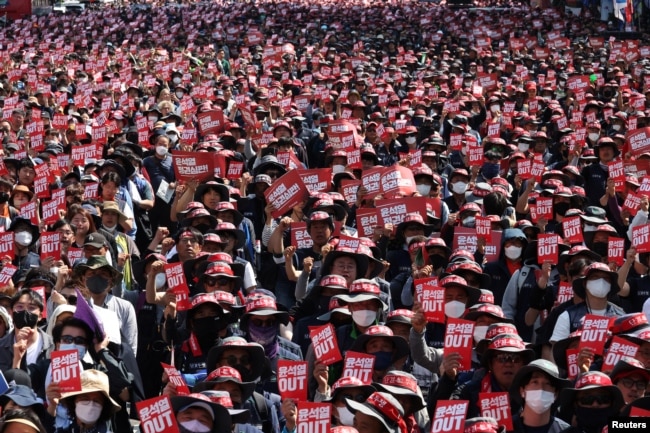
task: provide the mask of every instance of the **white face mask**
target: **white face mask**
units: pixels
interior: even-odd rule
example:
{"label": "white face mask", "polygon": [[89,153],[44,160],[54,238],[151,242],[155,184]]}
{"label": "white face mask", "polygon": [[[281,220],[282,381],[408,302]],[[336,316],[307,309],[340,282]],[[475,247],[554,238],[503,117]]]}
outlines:
{"label": "white face mask", "polygon": [[22,232],[15,233],[15,242],[24,247],[29,246],[32,242],[33,237],[31,233],[27,231],[20,231]]}
{"label": "white face mask", "polygon": [[102,227],[106,230],[112,233],[116,230],[117,226],[118,225],[109,226],[105,224],[102,224]]}
{"label": "white face mask", "polygon": [[338,416],[339,422],[341,425],[348,426],[352,426],[354,421],[354,414],[350,412],[346,405],[341,407],[336,407]]}
{"label": "white face mask", "polygon": [[621,129],[621,125],[619,124],[614,124],[613,126],[612,124],[612,129],[616,131],[620,131]]}
{"label": "white face mask", "polygon": [[426,184],[420,184],[415,186],[418,193],[425,197],[428,197],[431,189],[431,186]]}
{"label": "white face mask", "polygon": [[466,306],[464,303],[457,301],[452,301],[445,303],[445,315],[450,318],[460,318],[463,314],[465,312]]}
{"label": "white face mask", "polygon": [[590,133],[589,132],[588,137],[591,141],[595,142],[600,138],[600,134],[598,133]]}
{"label": "white face mask", "polygon": [[405,140],[406,143],[409,144],[415,144],[416,142],[416,137],[406,137]]}
{"label": "white face mask", "polygon": [[529,149],[529,144],[527,143],[518,143],[518,150],[522,152],[527,152]]}
{"label": "white face mask", "polygon": [[176,97],[180,100],[183,99],[184,95],[184,92],[180,91],[179,92],[175,92]]}
{"label": "white face mask", "polygon": [[521,255],[522,249],[522,247],[512,246],[510,246],[505,248],[505,256],[509,259],[514,260],[518,259]]}
{"label": "white face mask", "polygon": [[551,408],[555,400],[555,394],[551,392],[543,390],[527,390],[524,397],[525,401],[525,405],[529,407],[534,412],[538,414],[542,414]]}
{"label": "white face mask", "polygon": [[495,113],[499,111],[500,110],[500,106],[498,105],[491,105],[490,107],[490,111],[493,113]]}
{"label": "white face mask", "polygon": [[158,120],[158,116],[149,116],[148,119],[148,121],[154,123]]}
{"label": "white face mask", "polygon": [[594,280],[590,280],[586,282],[586,288],[592,296],[599,298],[605,298],[609,292],[611,288],[611,283],[602,278]]}
{"label": "white face mask", "polygon": [[190,432],[205,433],[212,431],[209,427],[203,424],[199,421],[194,419],[194,420],[180,422],[179,424],[185,429]]}
{"label": "white face mask", "polygon": [[76,403],[75,408],[75,412],[76,416],[82,423],[87,424],[94,424],[99,418],[101,414],[103,407],[102,405],[96,402],[88,401],[81,401]]}
{"label": "white face mask", "polygon": [[464,194],[466,191],[468,186],[466,183],[462,182],[456,182],[452,184],[452,191],[457,194]]}
{"label": "white face mask", "polygon": [[583,232],[595,232],[597,230],[597,226],[591,225],[585,225],[583,229]]}
{"label": "white face mask", "polygon": [[376,320],[377,316],[377,312],[370,310],[358,310],[351,313],[353,321],[359,326],[362,327],[368,327],[372,325]]}
{"label": "white face mask", "polygon": [[180,84],[182,81],[181,77],[174,77],[172,81],[176,85]]}
{"label": "white face mask", "polygon": [[474,228],[476,225],[476,218],[473,216],[468,216],[462,220],[462,226],[465,227],[470,228]]}
{"label": "white face mask", "polygon": [[157,155],[161,156],[165,156],[167,154],[168,150],[166,146],[156,146],[155,150]]}
{"label": "white face mask", "polygon": [[474,328],[473,337],[475,342],[477,343],[485,338],[488,328],[488,326],[484,325],[480,326],[475,326]]}
{"label": "white face mask", "polygon": [[343,172],[345,170],[345,166],[343,165],[337,164],[332,166],[332,173],[334,174]]}
{"label": "white face mask", "polygon": [[155,287],[157,290],[165,286],[167,279],[166,281],[166,277],[165,273],[157,273],[155,277]]}

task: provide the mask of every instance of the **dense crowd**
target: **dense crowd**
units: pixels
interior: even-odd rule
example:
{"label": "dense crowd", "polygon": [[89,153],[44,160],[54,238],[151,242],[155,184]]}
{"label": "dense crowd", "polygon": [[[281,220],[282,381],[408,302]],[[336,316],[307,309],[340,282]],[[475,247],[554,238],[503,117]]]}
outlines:
{"label": "dense crowd", "polygon": [[619,25],[600,21],[585,9],[578,18],[557,8],[540,9],[504,1],[459,10],[429,2],[348,0],[237,3],[215,2],[107,6],[74,14],[25,17],[0,28],[0,373],[0,433],[129,432],[138,424],[141,432],[283,433],[568,432],[601,433],[612,415],[648,416],[650,373],[650,225],[648,221],[650,186],[650,43],[610,31]]}

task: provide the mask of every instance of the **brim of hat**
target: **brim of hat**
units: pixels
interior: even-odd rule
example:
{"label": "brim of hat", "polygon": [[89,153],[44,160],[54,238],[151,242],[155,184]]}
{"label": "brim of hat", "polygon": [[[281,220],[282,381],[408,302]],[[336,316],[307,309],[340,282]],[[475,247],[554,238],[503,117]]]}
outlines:
{"label": "brim of hat", "polygon": [[191,390],[195,393],[213,389],[214,385],[219,384],[217,383],[231,382],[235,383],[241,387],[242,391],[242,402],[247,401],[253,394],[255,390],[256,384],[255,382],[244,382],[238,383],[231,378],[218,378],[217,380],[211,381],[204,381],[197,383]]}
{"label": "brim of hat", "polygon": [[[106,156],[106,160],[110,160],[115,161],[115,163],[122,167],[122,168],[125,173],[126,177],[131,177],[135,172],[135,168],[131,162],[127,158],[120,155],[115,156],[113,155]],[[117,158],[120,158],[118,163]]]}
{"label": "brim of hat", "polygon": [[234,248],[236,250],[243,248],[246,243],[246,237],[243,231],[239,230],[240,229],[237,229],[233,230],[217,230],[216,229],[217,233],[226,231],[230,232],[234,232],[234,233],[236,237],[236,242]]}
{"label": "brim of hat", "polygon": [[637,408],[645,410],[650,412],[650,396],[648,397],[641,397],[628,404],[621,410],[620,415],[626,417],[630,416],[630,412],[632,408]]}
{"label": "brim of hat", "polygon": [[535,372],[541,372],[551,377],[556,389],[555,391],[559,393],[562,389],[572,386],[572,382],[570,380],[562,378],[559,375],[557,376],[551,371],[537,365],[525,365],[518,370],[514,377],[509,391],[511,399],[523,407],[523,402],[520,391],[521,383],[522,380],[529,375]]}
{"label": "brim of hat", "polygon": [[351,316],[351,314],[347,308],[336,308],[323,314],[317,317],[317,320],[325,322],[329,322],[332,314],[337,313],[344,314],[348,316]]}
{"label": "brim of hat", "polygon": [[61,400],[68,399],[75,396],[97,392],[101,393],[107,400],[110,404],[110,410],[112,414],[113,414],[120,410],[121,406],[113,399],[110,396],[105,390],[93,388],[94,389],[83,389],[79,391],[67,393],[63,393],[61,396]]}
{"label": "brim of hat", "polygon": [[570,345],[575,341],[581,338],[577,336],[575,337],[569,337],[558,341],[554,343],[552,349],[554,362],[561,370],[567,371],[568,368],[566,360],[566,353]]}
{"label": "brim of hat", "polygon": [[223,354],[223,352],[229,349],[237,349],[244,350],[249,354],[251,362],[250,363],[253,369],[252,374],[256,377],[261,377],[265,361],[265,353],[262,346],[250,342],[249,345],[245,346],[230,345],[226,346],[215,346],[210,349],[207,356],[206,363],[207,371],[211,371],[215,370],[220,359]]}
{"label": "brim of hat", "polygon": [[248,329],[248,322],[251,315],[260,316],[277,316],[280,323],[286,326],[289,322],[289,312],[284,311],[265,309],[260,310],[256,310],[252,312],[244,313],[240,320],[240,328],[245,331],[249,330]]}
{"label": "brim of hat", "polygon": [[203,273],[200,279],[202,283],[204,281],[205,277],[224,277],[229,279],[235,282],[235,287],[237,290],[242,287],[243,282],[242,278],[238,276],[234,275],[230,275],[221,273],[215,274],[211,274]]}
{"label": "brim of hat", "polygon": [[393,361],[395,361],[403,358],[409,356],[410,352],[409,344],[403,337],[394,335],[393,336],[383,335],[371,335],[363,334],[357,337],[349,350],[362,353],[367,353],[365,346],[367,342],[375,338],[386,338],[392,341],[394,345],[393,354]]}
{"label": "brim of hat", "polygon": [[74,267],[82,273],[89,269],[93,270],[103,268],[108,268],[113,278],[115,284],[122,282],[123,274],[118,271],[110,265],[96,266],[89,266],[84,263]]}
{"label": "brim of hat", "polygon": [[[171,403],[175,416],[183,408],[200,402],[209,405],[212,409],[215,417],[214,422],[214,426],[232,426],[232,420],[229,411],[224,407],[211,401],[206,401],[195,398],[191,396],[183,395],[185,396],[175,396],[170,398]],[[242,394],[242,400],[244,397]]]}
{"label": "brim of hat", "polygon": [[558,268],[563,269],[566,262],[570,260],[574,257],[578,255],[586,255],[590,259],[596,262],[601,262],[602,258],[600,255],[591,250],[587,249],[575,254],[571,255],[567,253],[561,254],[558,261]]}
{"label": "brim of hat", "polygon": [[217,189],[221,197],[221,201],[229,201],[230,197],[229,190],[227,186],[223,184],[207,184],[203,183],[198,186],[195,192],[194,197],[194,201],[198,202],[202,202],[202,198],[206,191],[210,189]]}
{"label": "brim of hat", "polygon": [[360,390],[366,394],[370,395],[377,390],[373,385],[358,385],[360,386],[354,385],[356,386],[344,386],[339,388],[334,392],[332,392],[329,399],[323,400],[324,403],[333,403],[338,394],[343,391],[349,389],[353,389]]}
{"label": "brim of hat", "polygon": [[244,218],[243,214],[241,214],[238,210],[234,209],[212,210],[209,209],[210,212],[216,215],[218,215],[221,213],[229,212],[233,214],[234,215],[233,219],[233,223],[237,228],[241,224]]}
{"label": "brim of hat", "polygon": [[413,412],[416,412],[426,407],[426,403],[423,397],[407,389],[400,387],[391,385],[387,385],[379,383],[374,383],[373,385],[378,391],[382,392],[386,392],[392,395],[397,395],[410,397],[412,405]]}
{"label": "brim of hat", "polygon": [[286,168],[281,164],[278,162],[269,161],[259,164],[254,170],[254,176],[261,174],[269,168],[274,167],[278,169],[282,174],[286,174]]}
{"label": "brim of hat", "polygon": [[429,237],[433,231],[434,228],[433,225],[428,224],[424,224],[417,222],[411,221],[407,222],[405,221],[399,224],[398,225],[396,231],[397,235],[403,234],[404,228],[405,228],[407,224],[417,224],[423,227],[424,231],[424,236]]}
{"label": "brim of hat", "polygon": [[618,387],[614,385],[603,386],[591,385],[579,389],[571,388],[566,388],[561,391],[558,400],[561,413],[566,413],[565,410],[572,410],[576,395],[579,391],[583,391],[591,389],[607,389],[615,396],[611,408],[616,410],[617,413],[625,404],[623,396]]}
{"label": "brim of hat", "polygon": [[210,222],[210,228],[213,229],[218,223],[217,218],[212,215],[213,214],[210,214],[206,215],[202,215],[190,217],[184,217],[180,222],[180,227],[184,228],[186,227],[190,227],[192,223],[195,219],[202,218],[209,218]]}
{"label": "brim of hat", "polygon": [[400,429],[396,426],[388,423],[382,414],[370,407],[363,403],[360,403],[349,399],[345,399],[345,402],[348,408],[351,412],[356,413],[357,411],[374,418],[378,420],[386,430],[389,433],[398,433]]}
{"label": "brim of hat", "polygon": [[580,218],[587,222],[600,225],[600,224],[604,224],[608,223],[608,221],[604,219],[596,217],[594,217],[586,215],[580,215]]}
{"label": "brim of hat", "polygon": [[250,409],[227,409],[228,413],[230,414],[231,418],[233,424],[247,424],[251,418]]}
{"label": "brim of hat", "polygon": [[321,268],[324,275],[329,273],[334,260],[337,258],[345,256],[354,258],[357,263],[357,276],[361,278],[366,275],[367,270],[369,265],[369,259],[366,255],[335,250],[330,252],[326,255]]}
{"label": "brim of hat", "polygon": [[618,375],[625,373],[630,373],[634,372],[645,376],[646,380],[650,380],[650,370],[630,364],[624,360],[619,360],[616,364],[614,368],[609,375],[613,382]]}
{"label": "brim of hat", "polygon": [[384,302],[379,295],[368,294],[360,293],[362,294],[349,295],[351,294],[334,295],[333,297],[347,303],[364,302],[364,301],[375,300],[379,301],[384,309],[387,309],[387,305]]}
{"label": "brim of hat", "polygon": [[497,319],[499,323],[505,323],[514,324],[514,320],[504,317],[500,317],[494,314],[489,312],[479,311],[469,311],[462,319],[467,320],[475,321],[481,316],[486,315],[493,318]]}
{"label": "brim of hat", "polygon": [[334,216],[336,221],[342,221],[346,218],[347,214],[345,210],[340,204],[336,203],[332,203],[331,205],[327,205],[314,208],[309,212],[312,213],[317,211],[321,211],[325,209],[330,208],[334,209],[335,216],[334,214]]}

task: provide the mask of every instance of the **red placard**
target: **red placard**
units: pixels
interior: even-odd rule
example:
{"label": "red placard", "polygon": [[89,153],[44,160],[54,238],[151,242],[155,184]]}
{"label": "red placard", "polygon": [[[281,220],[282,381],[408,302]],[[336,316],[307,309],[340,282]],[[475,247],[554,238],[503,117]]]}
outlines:
{"label": "red placard", "polygon": [[469,401],[463,400],[437,400],[434,415],[431,424],[432,426],[431,433],[464,433],[464,429],[465,421],[469,405]]}
{"label": "red placard", "polygon": [[41,261],[48,257],[52,257],[56,260],[61,260],[61,252],[60,233],[56,232],[43,232],[40,237],[41,251]]}
{"label": "red placard", "polygon": [[604,346],[608,336],[608,331],[611,318],[602,316],[590,314],[587,314],[584,319],[583,328],[578,349],[582,349],[588,347],[592,349],[595,354],[602,355],[604,350]]}
{"label": "red placard", "polygon": [[506,425],[506,431],[513,431],[512,413],[511,415],[509,392],[492,392],[488,393],[482,392],[479,395],[479,399],[478,403],[481,411],[481,416],[495,418],[499,425]]}
{"label": "red placard", "polygon": [[183,377],[180,373],[174,366],[161,362],[161,367],[162,365],[164,371],[169,378],[169,382],[175,385],[175,390],[178,395],[186,395],[190,394],[189,388]]}
{"label": "red placard", "polygon": [[537,254],[538,252],[538,262],[540,265],[546,262],[549,262],[555,264],[558,262],[558,253],[559,249],[558,244],[558,236],[555,234],[539,234],[538,237]]}
{"label": "red placard", "polygon": [[356,217],[357,229],[359,233],[359,236],[366,237],[372,237],[375,229],[379,224],[379,219],[378,212],[376,208],[359,208],[356,213]]}
{"label": "red placard", "polygon": [[200,181],[208,181],[213,179],[215,171],[215,159],[213,153],[205,152],[196,152],[174,151],[172,156],[173,162],[174,172],[177,180],[184,181],[188,181],[196,179]]}
{"label": "red placard", "polygon": [[[628,131],[626,135],[626,143],[628,147],[629,145],[629,150],[634,157],[638,157],[645,153],[650,152],[650,127],[644,127]],[[628,122],[628,127],[631,128],[631,127]]]}
{"label": "red placard", "polygon": [[244,166],[244,162],[240,161],[232,160],[228,162],[228,167],[226,177],[229,180],[237,180],[241,178],[243,172]]}
{"label": "red placard", "polygon": [[384,226],[391,224],[395,226],[403,222],[407,214],[412,213],[417,213],[421,215],[427,215],[426,199],[422,197],[407,197],[405,198],[401,198],[376,201],[376,207],[379,218],[379,222]]}
{"label": "red placard", "polygon": [[10,263],[9,263],[4,265],[0,271],[0,286],[4,286],[8,284],[18,268]]}
{"label": "red placard", "polygon": [[471,358],[473,338],[473,333],[475,322],[461,319],[448,318],[446,328],[445,335],[444,356],[447,356],[451,353],[459,353],[461,357],[460,371],[469,371],[471,368]]}
{"label": "red placard", "polygon": [[347,203],[351,205],[355,204],[357,199],[357,191],[361,184],[361,180],[343,179],[341,182],[342,194],[345,198]]}
{"label": "red placard", "polygon": [[416,299],[422,306],[423,311],[428,322],[441,323],[445,323],[444,302],[444,298],[445,288],[438,286],[438,277],[430,277],[421,279],[414,280],[413,284],[415,288]]}
{"label": "red placard", "polygon": [[635,358],[636,355],[639,348],[639,345],[618,336],[614,336],[604,357],[601,371],[607,374],[611,372],[618,361],[623,357],[628,357]]}
{"label": "red placard", "polygon": [[77,392],[82,390],[80,374],[79,355],[78,351],[75,348],[70,350],[54,351],[51,355],[51,366],[52,382],[57,383],[61,392]]}
{"label": "red placard", "polygon": [[83,258],[83,249],[81,248],[69,247],[68,250],[67,255],[68,259],[73,266],[74,266],[75,263]]}
{"label": "red placard", "polygon": [[160,396],[139,402],[135,402],[141,424],[141,431],[149,433],[179,433],[179,429],[172,408],[170,400],[168,396]]}
{"label": "red placard", "polygon": [[204,112],[197,114],[198,123],[198,127],[200,132],[203,136],[210,134],[219,134],[223,132],[225,127],[224,120],[224,115],[223,111],[219,110],[212,110]]}
{"label": "red placard", "polygon": [[614,180],[615,186],[615,190],[620,192],[624,191],[625,179],[625,174],[624,167],[622,159],[618,158],[617,160],[611,161],[607,163],[608,167],[608,174],[609,178]]}
{"label": "red placard", "polygon": [[632,232],[632,245],[637,249],[637,253],[641,253],[650,252],[650,224],[646,224],[642,225],[633,227]]}
{"label": "red placard", "polygon": [[338,345],[335,330],[332,324],[328,323],[329,324],[310,330],[310,337],[315,355],[316,359],[320,361],[325,365],[330,365],[343,359],[338,347]]}
{"label": "red placard", "polygon": [[572,299],[573,299],[573,291],[572,284],[568,282],[560,282],[554,306],[557,306]]}
{"label": "red placard", "polygon": [[307,222],[291,222],[290,228],[291,234],[291,245],[296,247],[297,249],[304,248],[311,248],[313,245],[313,241],[308,232],[307,231]]}
{"label": "red placard", "polygon": [[563,218],[562,225],[564,237],[569,243],[574,244],[578,244],[583,242],[583,236],[582,231],[581,220],[579,216],[572,217]]}
{"label": "red placard", "polygon": [[635,192],[630,191],[627,195],[622,207],[623,210],[627,210],[630,214],[633,218],[637,213],[640,208],[641,198],[642,200],[642,195],[633,193]]}
{"label": "red placard", "polygon": [[543,154],[535,153],[532,163],[531,168],[531,177],[535,178],[539,183],[541,180],[541,178],[545,170],[545,163],[543,159]]}
{"label": "red placard", "polygon": [[614,262],[619,266],[623,266],[625,259],[625,239],[616,237],[608,236],[608,253],[607,262],[610,263]]}
{"label": "red placard", "polygon": [[341,377],[354,377],[360,380],[365,384],[371,384],[373,380],[373,372],[375,360],[375,356],[370,354],[362,353],[351,351],[347,351],[345,356],[343,373]]}
{"label": "red placard", "polygon": [[492,242],[492,233],[491,226],[492,222],[491,222],[490,218],[477,215],[475,220],[477,237],[485,239],[488,242]]}
{"label": "red placard", "polygon": [[164,265],[164,267],[167,283],[168,288],[175,294],[185,293],[189,293],[189,289],[186,280],[184,272],[182,263],[169,263]]}
{"label": "red placard", "polygon": [[9,257],[12,262],[15,257],[14,238],[14,232],[0,232],[0,258]]}
{"label": "red placard", "polygon": [[21,206],[20,209],[19,215],[24,218],[28,219],[35,225],[39,225],[38,212],[38,205],[36,201],[30,201]]}
{"label": "red placard", "polygon": [[534,205],[536,209],[535,210],[537,220],[541,219],[545,219],[550,222],[553,218],[553,197],[539,197]]}
{"label": "red placard", "polygon": [[47,163],[43,163],[35,166],[34,168],[36,175],[34,181],[34,192],[38,198],[50,198],[49,184],[51,180],[49,167]]}
{"label": "red placard", "polygon": [[293,399],[299,401],[307,401],[308,365],[308,361],[297,361],[279,360],[277,367],[277,380],[278,386],[282,399]]}
{"label": "red placard", "polygon": [[569,380],[573,380],[579,375],[580,371],[579,367],[577,364],[578,355],[580,350],[578,349],[567,349],[566,353],[567,371],[567,376]]}
{"label": "red placard", "polygon": [[[475,228],[456,227],[454,231],[453,244],[453,249],[463,249],[469,251],[473,254],[477,250],[478,236]],[[494,231],[492,234],[492,241],[485,246],[485,254],[484,256],[487,261],[499,260],[499,257],[501,249],[501,240],[502,232]]]}
{"label": "red placard", "polygon": [[381,176],[385,167],[374,167],[367,170],[364,170],[361,176],[361,185],[366,189],[368,193],[365,198],[372,198],[381,193]]}
{"label": "red placard", "polygon": [[323,168],[319,169],[302,169],[298,170],[305,186],[311,195],[319,192],[328,192],[331,188],[332,172],[332,168]]}
{"label": "red placard", "polygon": [[527,180],[532,178],[532,171],[531,173],[532,165],[532,160],[528,159],[523,159],[525,160],[518,160],[517,163],[517,173],[521,178],[523,180]]}
{"label": "red placard", "polygon": [[296,170],[291,170],[275,181],[270,187],[266,189],[264,193],[267,203],[274,203],[276,209],[272,215],[275,219],[283,215],[296,205],[309,197],[309,191],[303,182],[299,172]]}
{"label": "red placard", "polygon": [[301,401],[298,405],[297,412],[297,430],[299,433],[318,432],[329,432],[330,430],[332,408],[330,403],[313,403],[305,401]]}
{"label": "red placard", "polygon": [[409,168],[397,165],[392,165],[394,166],[384,168],[380,179],[381,193],[387,198],[392,198],[396,196],[410,196],[416,192],[416,186],[413,174]]}
{"label": "red placard", "polygon": [[648,410],[638,407],[634,406],[630,408],[630,412],[629,416],[632,417],[650,417],[650,410]]}
{"label": "red placard", "polygon": [[95,182],[91,182],[84,185],[84,199],[88,200],[89,199],[94,199],[98,198],[98,189],[99,183]]}

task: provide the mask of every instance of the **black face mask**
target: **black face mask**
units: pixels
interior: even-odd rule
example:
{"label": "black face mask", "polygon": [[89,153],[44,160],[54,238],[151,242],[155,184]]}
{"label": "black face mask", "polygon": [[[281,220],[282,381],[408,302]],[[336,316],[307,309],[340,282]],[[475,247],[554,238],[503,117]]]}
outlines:
{"label": "black face mask", "polygon": [[224,329],[225,325],[223,319],[220,317],[203,317],[205,318],[193,319],[193,325],[192,329],[198,340],[200,345],[206,347],[210,347],[215,344],[219,338],[218,334],[220,330]]}
{"label": "black face mask", "polygon": [[12,317],[14,323],[15,329],[30,328],[35,328],[39,319],[39,316],[26,310],[22,310],[24,311],[13,312]]}
{"label": "black face mask", "polygon": [[319,315],[320,314],[322,314],[328,311],[329,311],[329,303],[331,299],[331,296],[320,296],[317,301],[318,305],[317,307]]}
{"label": "black face mask", "polygon": [[606,242],[593,242],[591,250],[603,257],[607,257],[608,253],[608,243]]}
{"label": "black face mask", "polygon": [[9,193],[5,192],[0,192],[0,204],[2,203],[6,203],[9,199]]}
{"label": "black face mask", "polygon": [[585,431],[591,433],[600,432],[604,426],[608,424],[608,418],[614,415],[615,411],[610,408],[600,409],[587,407],[575,406],[575,412],[579,428],[581,428]]}
{"label": "black face mask", "polygon": [[438,269],[447,265],[448,261],[444,256],[438,255],[437,254],[429,256],[429,260],[434,269]]}
{"label": "black face mask", "polygon": [[90,292],[94,294],[100,294],[107,290],[109,285],[109,281],[101,276],[97,275],[96,276],[88,277],[86,280],[86,285]]}
{"label": "black face mask", "polygon": [[554,204],[554,210],[557,215],[564,216],[566,213],[570,208],[570,203],[563,202],[559,202],[559,203]]}

